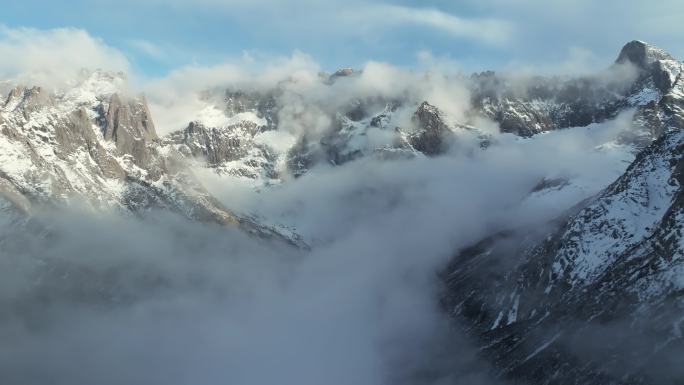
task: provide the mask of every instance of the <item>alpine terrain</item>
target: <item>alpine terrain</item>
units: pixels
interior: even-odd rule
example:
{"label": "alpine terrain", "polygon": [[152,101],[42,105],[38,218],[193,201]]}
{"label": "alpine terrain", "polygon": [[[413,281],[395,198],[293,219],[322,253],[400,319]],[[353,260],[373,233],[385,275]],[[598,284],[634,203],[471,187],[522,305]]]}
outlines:
{"label": "alpine terrain", "polygon": [[[134,320],[150,312],[163,322],[146,327],[134,342],[170,354],[188,341],[171,344],[154,333],[183,334],[161,303],[185,304],[189,297],[171,290],[174,278],[182,277],[184,290],[205,290],[197,297],[214,299],[212,311],[235,299],[236,304],[214,323],[188,310],[186,327],[221,331],[209,338],[197,331],[200,349],[226,339],[233,353],[197,354],[202,383],[211,383],[224,361],[250,359],[289,373],[287,363],[298,357],[313,367],[322,355],[341,366],[353,358],[372,365],[377,350],[386,353],[395,383],[432,383],[458,365],[454,356],[443,361],[419,358],[425,347],[406,349],[412,356],[395,356],[419,311],[434,306],[458,341],[442,337],[436,345],[469,346],[491,382],[539,385],[680,384],[684,376],[684,99],[683,62],[642,41],[631,41],[622,48],[613,64],[596,73],[579,76],[537,76],[487,72],[464,75],[412,74],[372,83],[373,71],[390,71],[379,65],[305,77],[292,75],[273,82],[216,84],[197,92],[194,115],[161,130],[157,119],[165,110],[135,91],[124,73],[86,68],[68,83],[54,87],[9,79],[0,85],[5,94],[0,100],[0,224],[0,259],[0,269],[14,269],[16,256],[27,250],[35,259],[36,272],[23,289],[0,294],[0,307],[12,310],[5,316],[0,309],[0,343],[17,329],[37,333],[48,329],[50,311],[65,303],[85,303],[86,311],[131,307]],[[63,211],[142,222],[140,233],[154,234],[126,245],[116,240],[117,225],[107,226],[106,243],[86,242],[90,263],[111,250],[120,250],[138,267],[125,269],[107,261],[102,270],[46,255],[81,255],[59,241],[63,231],[41,213]],[[196,273],[204,259],[191,254],[187,273],[149,272],[157,259],[143,259],[147,242],[190,245],[187,250],[216,250],[216,256],[255,253],[226,267],[212,258],[205,273]],[[448,229],[451,211],[437,207],[435,196],[448,196],[456,207],[469,205],[461,193],[481,183],[482,196],[501,190],[488,204],[492,212],[473,212],[460,229]],[[0,372],[7,371],[16,384],[53,378],[61,361],[46,357],[45,371],[26,378],[27,367],[3,363],[32,350],[47,354],[48,337],[16,348],[16,357],[0,349]],[[603,177],[589,178],[581,159],[551,170],[565,138],[574,151],[604,159],[613,167]],[[420,243],[420,234],[453,231],[454,243],[441,243],[435,268],[417,279],[419,261],[430,261],[431,242]],[[292,262],[270,277],[268,263],[249,247],[231,248],[225,237],[236,232],[279,256],[273,266]],[[424,307],[408,290],[392,289],[374,297],[360,288],[401,287],[404,281],[435,289]],[[168,242],[151,229],[162,214],[194,225],[173,230]],[[315,344],[314,339],[291,337],[305,332],[337,338],[298,354],[297,344]],[[377,315],[385,325],[408,325],[386,339],[384,326],[362,333]],[[232,384],[266,373],[231,367]],[[498,180],[478,177],[479,164],[497,163]],[[378,343],[359,351],[344,351],[356,339]],[[351,317],[356,298],[364,298],[362,309],[370,319]],[[414,258],[393,261],[394,241]],[[253,290],[240,287],[242,269],[259,271],[249,276]],[[114,352],[129,352],[119,340],[102,343]],[[325,384],[328,377],[312,375],[300,383]],[[137,297],[153,296],[153,305],[136,307]],[[418,220],[426,213],[434,213],[434,228]],[[336,333],[335,321],[360,333]],[[595,143],[569,141],[577,135],[598,138]],[[258,326],[259,342],[241,340]],[[269,354],[257,349],[261,343],[280,347]],[[170,374],[144,383],[179,380]],[[538,161],[525,148],[545,151]],[[434,195],[419,188],[437,182]],[[86,330],[68,343],[95,335]],[[306,287],[291,276],[309,276]],[[85,289],[61,290],[65,282]],[[94,379],[79,368],[77,379]],[[518,164],[531,164],[535,171],[519,170]],[[57,311],[60,320],[78,312]],[[77,237],[98,239],[94,230]],[[518,183],[528,188],[515,199]],[[347,268],[357,273],[344,282]],[[32,241],[17,243],[17,233]],[[137,295],[123,295],[139,285]],[[331,289],[343,296],[325,297]],[[395,302],[422,305],[403,308]],[[135,285],[121,277],[136,276]],[[158,364],[174,373],[174,365]],[[399,265],[396,277],[387,271]]]}

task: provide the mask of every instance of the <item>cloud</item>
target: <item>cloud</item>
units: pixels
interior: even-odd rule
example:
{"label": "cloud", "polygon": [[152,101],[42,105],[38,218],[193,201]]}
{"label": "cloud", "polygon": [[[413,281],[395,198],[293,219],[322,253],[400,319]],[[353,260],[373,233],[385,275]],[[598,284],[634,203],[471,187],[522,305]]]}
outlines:
{"label": "cloud", "polygon": [[[489,44],[501,44],[507,42],[513,31],[513,25],[507,21],[491,18],[467,18],[432,7],[426,7],[415,5],[400,5],[375,1],[344,1],[334,0],[323,3],[313,0],[278,1],[268,0],[247,1],[243,0],[208,0],[192,1],[176,0],[161,2],[157,0],[147,0],[147,2],[169,5],[185,8],[192,7],[199,7],[221,12],[251,10],[257,10],[267,14],[269,10],[278,9],[279,11],[292,12],[299,15],[293,22],[302,22],[301,15],[307,15],[309,25],[317,20],[323,20],[325,24],[334,24],[340,33],[346,28],[353,26],[357,28],[400,28],[409,25],[428,28],[443,32],[452,37],[468,39]],[[340,12],[331,13],[334,8]]]}
{"label": "cloud", "polygon": [[[436,382],[462,371],[487,379],[486,366],[478,361],[465,341],[456,335],[444,342],[450,331],[433,298],[436,293],[431,270],[434,263],[448,254],[435,254],[438,244],[422,250],[420,259],[414,259],[423,241],[401,251],[408,243],[385,242],[394,230],[389,226],[380,242],[369,232],[342,233],[334,242],[304,255],[218,227],[192,223],[164,215],[140,221],[66,211],[42,215],[40,222],[52,229],[48,238],[24,237],[8,228],[1,232],[11,237],[2,247],[13,252],[12,258],[3,258],[1,302],[5,311],[0,319],[0,335],[6,343],[0,347],[0,367],[6,380],[18,383],[124,383],[211,384],[218,382],[261,385],[273,383],[320,384],[383,384]],[[366,217],[355,220],[363,231],[369,224]]]}
{"label": "cloud", "polygon": [[134,39],[128,43],[135,49],[145,54],[146,55],[155,59],[162,59],[166,57],[166,53],[162,48],[155,44],[149,41],[142,39]]}
{"label": "cloud", "polygon": [[[183,8],[199,7],[215,11],[218,10],[229,10],[238,7],[259,8],[276,6],[283,3],[283,2],[271,0],[198,0],[194,1],[188,0],[143,0],[139,2],[158,6],[171,6]],[[317,0],[291,0],[286,2],[288,6],[298,5],[302,6],[307,5],[313,5],[317,3]],[[97,0],[106,3],[110,2],[112,0]]]}
{"label": "cloud", "polygon": [[600,57],[590,50],[580,47],[569,47],[566,51],[566,55],[557,61],[547,61],[539,63],[534,63],[514,61],[506,64],[502,70],[520,74],[537,75],[557,75],[568,76],[587,75],[595,73],[598,68],[606,67],[606,64]]}
{"label": "cloud", "polygon": [[[217,198],[234,210],[296,227],[312,245],[311,252],[296,250],[221,227],[187,221],[165,213],[149,213],[145,218],[129,218],[67,210],[43,210],[31,224],[39,229],[38,234],[21,227],[0,227],[0,308],[5,309],[0,318],[0,372],[11,383],[152,383],[204,385],[220,382],[251,385],[278,383],[311,384],[494,384],[489,365],[478,358],[478,350],[454,328],[437,302],[441,291],[436,275],[457,250],[499,230],[543,223],[602,187],[624,170],[626,153],[612,141],[623,129],[621,120],[584,129],[570,129],[524,139],[492,131],[492,145],[485,151],[467,140],[442,157],[382,161],[369,157],[337,167],[321,164],[299,179],[259,192],[237,188],[240,181],[207,173],[198,176]],[[378,61],[368,61],[358,74],[331,83],[319,74],[321,66],[309,56],[298,52],[277,58],[252,52],[215,66],[187,65],[159,79],[143,79],[138,86],[147,91],[160,132],[181,127],[208,106],[221,103],[201,96],[204,90],[232,88],[260,92],[278,91],[279,131],[302,135],[323,136],[335,114],[360,98],[381,109],[387,100],[401,99],[404,105],[396,114],[396,126],[406,122],[418,103],[427,100],[445,110],[451,119],[462,119],[471,99],[461,77],[436,71],[414,71]],[[560,176],[569,178],[572,188],[540,197],[528,194],[541,179]]]}
{"label": "cloud", "polygon": [[506,20],[488,17],[462,17],[456,12],[448,12],[433,6],[424,6],[420,3],[399,5],[388,2],[361,0],[340,1],[336,0],[322,2],[314,0],[298,0],[284,1],[262,0],[251,1],[241,0],[201,0],[197,1],[175,0],[170,1],[144,0],[147,5],[170,7],[185,11],[199,10],[233,15],[241,15],[250,20],[255,19],[268,20],[267,27],[271,32],[289,35],[305,32],[300,38],[310,38],[308,31],[315,30],[320,37],[329,36],[336,38],[342,36],[357,36],[363,31],[366,35],[370,34],[391,31],[409,27],[421,28],[440,33],[451,39],[463,39],[485,44],[500,45],[510,40],[514,31],[514,25]]}
{"label": "cloud", "polygon": [[594,148],[618,134],[612,123],[587,129],[570,129],[527,140],[501,134],[491,148],[483,152],[462,151],[435,158],[421,157],[385,162],[367,158],[337,167],[321,166],[293,182],[258,193],[250,192],[238,197],[230,179],[204,180],[225,204],[297,227],[311,242],[311,252],[299,251],[217,226],[192,222],[165,213],[150,213],[144,218],[129,218],[75,211],[41,211],[32,224],[42,236],[15,226],[1,228],[0,305],[4,310],[0,319],[0,372],[11,383],[97,384],[152,383],[205,385],[220,382],[250,385],[281,383],[312,385],[444,384],[495,384],[488,365],[478,358],[478,351],[455,329],[437,304],[441,289],[435,277],[456,250],[502,228],[546,221],[612,178],[612,169],[576,192],[556,199],[549,209],[531,212],[524,203],[530,190],[542,178],[565,169],[582,175],[593,169],[607,170],[616,160]]}
{"label": "cloud", "polygon": [[181,67],[160,78],[142,79],[138,87],[146,93],[159,132],[165,134],[186,127],[190,121],[201,118],[201,112],[208,107],[211,107],[214,100],[204,100],[201,95],[208,90],[218,90],[227,88],[260,91],[272,89],[284,81],[297,81],[302,86],[317,81],[320,67],[311,57],[300,52],[294,52],[291,56],[281,57],[265,56],[261,54],[245,52],[240,58],[228,60],[220,64],[207,66],[196,64]]}
{"label": "cloud", "polygon": [[[157,74],[162,70],[188,65],[195,59],[201,64],[212,64],[245,49],[257,49],[276,55],[285,55],[297,49],[310,53],[328,70],[349,65],[357,66],[369,60],[387,61],[404,65],[414,65],[413,52],[430,49],[438,57],[451,56],[470,71],[507,69],[511,66],[542,67],[548,72],[561,73],[568,57],[582,51],[591,55],[583,58],[579,55],[571,57],[579,66],[597,69],[609,65],[615,58],[622,44],[634,39],[646,40],[669,51],[677,57],[684,57],[678,38],[684,31],[676,16],[683,11],[682,1],[668,0],[653,4],[634,1],[556,1],[552,8],[541,0],[432,1],[377,1],[373,0],[329,1],[304,0],[286,1],[203,0],[196,2],[183,0],[97,1],[95,7],[83,0],[62,4],[45,4],[36,0],[26,0],[5,10],[16,24],[31,23],[30,10],[39,7],[47,12],[63,15],[65,25],[83,25],[109,41],[150,40],[171,56],[162,63],[144,63],[145,71]],[[122,16],[112,18],[111,9],[116,9]],[[132,48],[132,55],[148,55]],[[565,47],[575,47],[576,53],[568,52]],[[79,20],[71,15],[86,14]],[[602,28],[609,20],[611,28]],[[550,68],[559,63],[559,69]],[[125,14],[126,9],[136,9]]]}
{"label": "cloud", "polygon": [[90,69],[100,68],[105,70],[124,71],[129,71],[129,62],[124,54],[83,30],[71,28],[63,28],[47,30],[40,30],[29,28],[11,28],[0,25],[0,56],[4,58],[0,65],[0,78],[11,78],[31,84],[39,84],[43,86],[56,86],[74,78],[76,73],[83,68]]}
{"label": "cloud", "polygon": [[250,93],[256,92],[273,97],[280,130],[300,137],[305,134],[314,142],[328,133],[339,112],[347,110],[360,101],[368,104],[368,108],[382,111],[388,103],[401,102],[401,109],[394,113],[392,125],[407,126],[411,116],[418,104],[426,100],[446,112],[451,121],[463,122],[470,107],[470,95],[461,76],[452,72],[442,73],[435,60],[425,67],[430,69],[417,71],[382,62],[368,61],[352,76],[338,79],[331,84],[326,75],[321,72],[321,66],[309,56],[296,51],[291,56],[276,57],[252,53],[246,53],[240,58],[213,66],[191,65],[174,70],[167,76],[146,81],[140,87],[147,95],[158,131],[162,134],[185,128],[190,121],[202,119],[205,112],[221,110],[225,89]]}
{"label": "cloud", "polygon": [[[554,62],[564,62],[563,57],[569,54],[563,47],[573,47],[575,58],[580,50],[590,53],[591,57],[579,58],[595,70],[608,65],[615,59],[622,45],[634,39],[645,40],[668,51],[681,58],[684,54],[677,37],[684,32],[684,27],[673,15],[684,12],[684,4],[676,0],[661,1],[655,4],[650,4],[638,1],[626,1],[610,0],[601,2],[582,0],[578,1],[570,0],[554,1],[552,8],[543,0],[515,0],[511,1],[497,0],[479,1],[469,0],[457,6],[473,10],[477,13],[509,21],[515,25],[516,31],[515,38],[511,40],[507,54],[508,60],[499,61],[499,65],[504,66],[509,62],[521,62],[525,65],[541,65],[551,67]],[[552,72],[559,73],[563,71],[562,66]]]}
{"label": "cloud", "polygon": [[348,11],[343,17],[358,21],[367,29],[380,28],[400,28],[404,26],[412,26],[425,27],[443,32],[453,38],[463,38],[487,44],[502,45],[513,39],[514,27],[511,23],[504,20],[491,18],[465,18],[434,8],[411,7],[387,4],[370,4],[365,7]]}
{"label": "cloud", "polygon": [[[416,71],[383,62],[370,61],[358,68],[352,76],[338,78],[331,83],[327,75],[321,73],[320,66],[309,56],[296,53],[289,57],[269,58],[247,57],[222,66],[208,67],[196,66],[174,72],[168,77],[157,79],[145,87],[151,95],[151,100],[170,100],[168,104],[154,102],[153,111],[157,108],[157,115],[168,116],[183,110],[188,117],[195,116],[209,106],[221,107],[224,88],[249,93],[256,92],[273,97],[280,130],[299,136],[306,134],[314,142],[329,132],[338,113],[347,111],[360,102],[365,104],[370,113],[379,112],[385,109],[388,103],[399,104],[390,125],[404,127],[410,124],[409,120],[416,107],[425,100],[447,113],[447,118],[455,122],[463,122],[470,107],[470,94],[461,75],[454,73],[442,73],[434,62],[424,71]],[[218,90],[218,99],[206,97],[205,90]],[[198,98],[199,94],[205,94],[203,101]],[[189,102],[187,98],[193,98],[197,103]],[[188,120],[176,119],[177,124]],[[263,65],[264,61],[273,65]]]}

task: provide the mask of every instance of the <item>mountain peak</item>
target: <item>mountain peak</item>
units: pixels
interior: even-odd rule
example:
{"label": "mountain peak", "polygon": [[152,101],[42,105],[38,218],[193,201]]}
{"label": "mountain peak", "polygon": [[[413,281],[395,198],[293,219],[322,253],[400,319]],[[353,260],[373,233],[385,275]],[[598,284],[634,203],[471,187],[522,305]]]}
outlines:
{"label": "mountain peak", "polygon": [[352,68],[342,68],[337,70],[330,76],[337,77],[345,77],[350,76],[356,73],[356,71]]}
{"label": "mountain peak", "polygon": [[657,61],[662,60],[674,60],[673,57],[664,51],[649,44],[643,41],[637,40],[633,40],[624,45],[619,54],[616,63],[621,63],[630,62],[641,68],[645,68]]}
{"label": "mountain peak", "polygon": [[334,83],[337,80],[341,78],[346,78],[358,75],[360,71],[355,70],[352,68],[342,68],[337,70],[332,74],[327,76],[327,77],[326,81],[330,84]]}
{"label": "mountain peak", "polygon": [[426,116],[437,117],[441,118],[442,112],[440,109],[426,101],[423,101],[418,107],[414,115],[418,118],[422,118]]}
{"label": "mountain peak", "polygon": [[18,108],[36,109],[43,105],[50,104],[50,95],[39,86],[27,87],[22,85],[18,85],[11,89],[4,102],[0,104],[5,111],[12,111]]}
{"label": "mountain peak", "polygon": [[437,155],[443,152],[446,148],[447,144],[444,135],[450,130],[444,120],[443,112],[438,108],[424,100],[413,114],[412,121],[417,130],[410,136],[409,141],[413,148],[429,156]]}

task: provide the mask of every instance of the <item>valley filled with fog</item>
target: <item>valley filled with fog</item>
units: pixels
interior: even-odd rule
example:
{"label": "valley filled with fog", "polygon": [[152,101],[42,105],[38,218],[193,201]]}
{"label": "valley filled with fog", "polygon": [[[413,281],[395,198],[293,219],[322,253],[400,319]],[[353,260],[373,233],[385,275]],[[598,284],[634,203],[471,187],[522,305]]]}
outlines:
{"label": "valley filled with fog", "polygon": [[[254,215],[260,220],[296,228],[311,249],[303,250],[254,237],[215,225],[192,222],[172,214],[157,211],[142,220],[94,211],[87,208],[47,209],[39,215],[31,232],[5,224],[3,246],[8,258],[2,260],[0,335],[5,342],[0,350],[0,370],[11,383],[75,383],[260,384],[282,382],[304,384],[359,384],[492,383],[487,362],[480,361],[470,340],[451,324],[439,301],[442,286],[436,276],[457,251],[494,232],[526,226],[541,226],[620,176],[634,155],[615,141],[629,120],[622,117],[604,124],[549,133],[530,139],[499,133],[485,152],[475,143],[466,143],[438,158],[419,157],[389,162],[364,158],[338,167],[322,164],[301,178],[255,191],[251,182],[196,170],[204,185],[230,209]],[[532,192],[542,180],[567,178],[568,188]]]}
{"label": "valley filled with fog", "polygon": [[[400,3],[360,0],[346,2],[207,0],[85,2],[63,6],[27,0],[2,7],[10,15],[45,13],[38,21],[0,21],[0,270],[0,385],[448,385],[668,385],[681,383],[684,346],[684,65],[673,30],[680,28],[675,1],[657,6],[615,3],[515,1]],[[615,28],[598,33],[585,26],[607,21]],[[652,44],[632,37],[654,38]]]}

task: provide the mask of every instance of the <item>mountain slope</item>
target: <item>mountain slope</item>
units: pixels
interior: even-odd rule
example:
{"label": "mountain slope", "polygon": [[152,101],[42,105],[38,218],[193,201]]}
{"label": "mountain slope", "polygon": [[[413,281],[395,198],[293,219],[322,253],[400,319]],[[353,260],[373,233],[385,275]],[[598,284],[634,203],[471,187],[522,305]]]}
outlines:
{"label": "mountain slope", "polygon": [[[674,76],[664,79],[659,90],[659,100],[650,102],[641,110],[653,112],[654,119],[641,121],[654,133],[662,132],[662,136],[640,153],[624,174],[598,195],[582,203],[566,216],[547,226],[551,230],[525,229],[495,235],[461,252],[445,272],[444,279],[446,283],[445,304],[447,310],[466,328],[482,347],[482,354],[494,362],[504,377],[522,379],[533,384],[653,384],[676,383],[684,375],[677,359],[684,350],[681,328],[684,321],[684,249],[681,230],[684,225],[683,171],[684,133],[681,121],[681,78]],[[632,60],[642,65],[643,44],[634,41],[626,46],[619,60]],[[646,48],[658,59],[649,63],[655,68],[662,68],[664,54],[652,48]]]}

